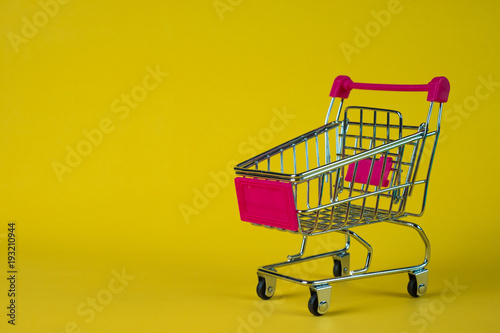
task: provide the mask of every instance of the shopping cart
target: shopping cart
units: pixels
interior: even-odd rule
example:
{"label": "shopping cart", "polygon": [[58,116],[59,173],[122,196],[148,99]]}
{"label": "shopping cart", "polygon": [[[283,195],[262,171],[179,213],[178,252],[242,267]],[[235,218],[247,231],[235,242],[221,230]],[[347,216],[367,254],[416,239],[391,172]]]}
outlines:
{"label": "shopping cart", "polygon": [[[309,287],[311,296],[307,305],[311,313],[318,316],[327,312],[330,306],[332,284],[343,281],[399,273],[409,273],[408,293],[415,298],[426,293],[428,282],[428,272],[426,268],[430,257],[430,243],[421,226],[401,219],[422,216],[425,207],[430,175],[440,131],[440,125],[443,103],[447,101],[450,88],[449,81],[444,77],[435,77],[428,84],[416,85],[397,85],[356,83],[346,76],[338,76],[335,80],[330,94],[332,98],[324,125],[239,164],[234,168],[237,176],[235,183],[241,219],[255,225],[302,235],[302,243],[298,254],[288,256],[286,261],[260,267],[257,272],[258,276],[257,295],[266,301],[275,294],[277,278]],[[421,264],[384,270],[371,271],[372,247],[351,228],[378,222],[388,222],[415,230],[421,238],[425,246],[425,256]],[[351,106],[342,108],[352,89],[396,91],[425,91],[430,105],[425,123],[417,126],[403,124],[402,114],[397,111],[368,107]],[[316,280],[307,280],[279,273],[278,268],[328,257],[333,257],[333,277]],[[345,235],[345,246],[341,249],[304,257],[308,236],[330,233],[335,232]],[[350,245],[351,237],[362,245],[367,251],[364,267],[354,270],[350,266]],[[335,120],[328,122],[335,99],[340,99]],[[431,115],[435,103],[439,103],[438,114]]]}

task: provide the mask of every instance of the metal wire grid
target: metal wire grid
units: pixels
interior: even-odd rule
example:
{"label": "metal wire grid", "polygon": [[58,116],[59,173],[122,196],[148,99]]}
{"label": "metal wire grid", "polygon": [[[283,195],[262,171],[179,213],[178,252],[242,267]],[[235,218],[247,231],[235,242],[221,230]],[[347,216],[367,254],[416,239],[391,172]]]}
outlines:
{"label": "metal wire grid", "polygon": [[[406,200],[414,185],[426,184],[427,178],[417,179],[416,175],[427,133],[425,126],[404,126],[401,113],[390,110],[362,107],[346,107],[343,121],[335,121],[298,137],[240,164],[237,173],[253,177],[285,181],[292,184],[299,221],[299,233],[306,235],[313,235],[386,220],[393,220],[405,215]],[[388,157],[393,158],[389,185],[384,187],[345,181],[345,174],[349,164],[355,164],[353,179],[355,179],[359,161],[368,158],[372,160],[369,179],[373,170],[373,162],[377,159],[384,158],[384,169]]]}

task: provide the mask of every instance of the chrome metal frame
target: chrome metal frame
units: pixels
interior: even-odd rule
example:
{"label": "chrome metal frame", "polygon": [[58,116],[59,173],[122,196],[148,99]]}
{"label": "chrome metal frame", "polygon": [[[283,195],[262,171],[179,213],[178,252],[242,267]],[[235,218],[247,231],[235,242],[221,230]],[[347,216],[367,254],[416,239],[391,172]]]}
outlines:
{"label": "chrome metal frame", "polygon": [[367,254],[364,267],[356,270],[349,270],[347,276],[334,277],[329,279],[317,280],[304,280],[299,278],[283,275],[277,272],[277,268],[283,267],[295,264],[327,257],[331,257],[335,258],[347,253],[350,247],[350,241],[346,241],[346,246],[341,249],[305,257],[299,257],[289,256],[287,261],[268,265],[261,266],[257,271],[260,276],[267,275],[282,279],[290,282],[313,287],[320,285],[335,283],[352,279],[360,279],[374,276],[378,276],[409,272],[418,272],[424,269],[427,265],[430,259],[431,248],[430,247],[430,242],[422,228],[417,224],[405,221],[397,220],[388,222],[411,228],[417,232],[423,241],[425,248],[425,255],[422,263],[415,265],[396,268],[378,271],[373,271],[369,272],[373,251],[371,245],[353,231],[349,230],[343,230],[339,232],[352,237],[367,249]]}
{"label": "chrome metal frame", "polygon": [[[422,296],[427,289],[428,272],[425,268],[430,260],[430,243],[422,228],[417,224],[401,220],[406,217],[422,217],[426,204],[430,175],[438,141],[443,106],[440,102],[435,128],[430,130],[434,103],[430,103],[426,121],[418,126],[404,125],[401,113],[393,110],[351,106],[343,109],[343,98],[340,102],[335,120],[328,122],[335,99],[329,105],[324,125],[245,161],[235,167],[236,174],[245,177],[259,178],[290,183],[293,189],[299,227],[297,231],[289,231],[302,235],[302,243],[298,254],[288,256],[286,261],[260,267],[257,272],[260,279],[265,279],[265,298],[271,297],[276,289],[276,280],[279,279],[309,287],[317,302],[310,311],[317,315],[325,314],[330,306],[331,284],[343,281],[407,272],[410,276],[410,283],[415,289],[411,296]],[[386,222],[411,228],[419,234],[425,246],[424,259],[420,264],[377,271],[369,271],[373,252],[371,246],[351,228],[379,222]],[[305,280],[299,277],[288,276],[278,272],[279,268],[330,256],[342,266],[341,275],[319,280]],[[360,161],[370,158],[372,162],[367,179],[371,180],[375,159],[384,158],[383,169],[385,169],[388,156],[393,159],[389,186],[382,186],[382,174],[377,185],[371,185],[370,180],[363,184],[345,181],[345,168],[354,164],[354,173],[351,179],[356,179],[356,173]],[[319,254],[304,257],[308,237],[336,231],[345,235],[346,242],[343,248]],[[367,249],[365,266],[355,270],[350,269],[349,252],[351,237]],[[421,198],[410,198],[417,187],[423,189]],[[426,145],[430,147],[430,156],[424,156]],[[416,212],[411,212],[410,205],[419,207]],[[423,169],[424,177],[419,175]],[[302,153],[305,159],[299,158]],[[344,117],[340,120],[343,111]]]}

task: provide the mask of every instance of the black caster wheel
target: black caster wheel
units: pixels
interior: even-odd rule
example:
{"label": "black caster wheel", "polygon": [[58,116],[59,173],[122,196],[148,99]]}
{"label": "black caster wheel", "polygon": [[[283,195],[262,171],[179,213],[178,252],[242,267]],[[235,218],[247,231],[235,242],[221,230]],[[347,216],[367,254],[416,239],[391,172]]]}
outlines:
{"label": "black caster wheel", "polygon": [[322,295],[323,299],[318,296],[318,292],[315,290],[310,289],[311,296],[309,299],[308,304],[308,308],[311,313],[315,316],[321,316],[325,314],[328,310],[330,306],[329,303],[330,301],[329,296],[330,298],[330,293],[328,292],[326,296],[323,288]]}
{"label": "black caster wheel", "polygon": [[334,277],[338,277],[347,276],[350,274],[350,255],[349,253],[341,252],[343,253],[336,254],[333,258],[334,263],[333,268],[333,273]]}
{"label": "black caster wheel", "polygon": [[426,293],[428,286],[428,270],[425,269],[417,272],[408,272],[409,280],[407,288],[408,293],[413,297],[417,297],[422,296]]}
{"label": "black caster wheel", "polygon": [[342,265],[340,260],[334,260],[333,273],[334,277],[338,277],[342,276]]}
{"label": "black caster wheel", "polygon": [[318,312],[318,297],[316,292],[311,292],[311,296],[308,302],[308,308],[311,313],[315,316],[320,316],[323,315]]}
{"label": "black caster wheel", "polygon": [[[270,299],[273,296],[274,292],[273,287],[271,286],[266,286],[266,281],[264,277],[260,277],[260,275],[258,279],[259,279],[256,290],[257,294],[261,299],[266,300]],[[266,294],[266,291],[268,291],[268,294],[267,296]],[[272,295],[268,296],[270,293]],[[271,288],[271,290],[268,289]]]}
{"label": "black caster wheel", "polygon": [[413,297],[419,297],[418,293],[418,289],[417,280],[415,276],[411,274],[409,274],[409,281],[407,286],[407,290],[409,294]]}

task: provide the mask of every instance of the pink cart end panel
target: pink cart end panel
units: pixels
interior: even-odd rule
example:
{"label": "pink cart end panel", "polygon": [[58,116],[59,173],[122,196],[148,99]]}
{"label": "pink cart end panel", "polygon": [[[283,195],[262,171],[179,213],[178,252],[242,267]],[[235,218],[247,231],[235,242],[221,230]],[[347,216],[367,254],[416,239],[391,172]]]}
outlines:
{"label": "pink cart end panel", "polygon": [[298,223],[294,200],[293,192],[291,184],[282,182],[238,177],[235,181],[236,190],[241,220],[247,222],[255,223],[293,231],[298,231]]}
{"label": "pink cart end panel", "polygon": [[[355,183],[368,184],[376,186],[380,186],[380,181],[382,174],[382,170],[384,166],[384,159],[382,158],[375,160],[373,167],[371,178],[369,180],[370,171],[372,168],[372,159],[368,158],[360,161],[359,160],[355,179]],[[393,160],[391,157],[387,157],[382,181],[382,187],[388,187],[390,182],[388,176],[392,168]],[[345,178],[347,182],[351,182],[353,177],[354,171],[356,167],[356,163],[353,163],[348,166],[348,170]]]}

